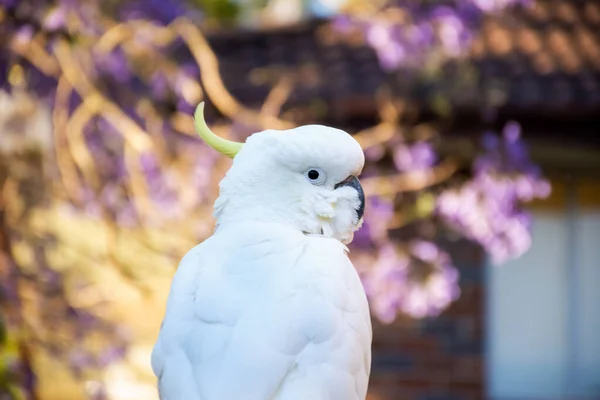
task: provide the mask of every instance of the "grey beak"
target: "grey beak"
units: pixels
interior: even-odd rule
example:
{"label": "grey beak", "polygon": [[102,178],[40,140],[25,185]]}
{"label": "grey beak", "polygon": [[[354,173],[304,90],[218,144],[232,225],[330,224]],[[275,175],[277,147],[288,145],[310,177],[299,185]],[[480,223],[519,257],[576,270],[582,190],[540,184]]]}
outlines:
{"label": "grey beak", "polygon": [[355,176],[351,175],[343,181],[336,184],[334,188],[336,189],[340,187],[347,186],[354,188],[358,192],[358,196],[360,203],[359,208],[356,210],[358,217],[359,222],[363,217],[365,206],[365,198],[364,191],[360,183],[359,179]]}

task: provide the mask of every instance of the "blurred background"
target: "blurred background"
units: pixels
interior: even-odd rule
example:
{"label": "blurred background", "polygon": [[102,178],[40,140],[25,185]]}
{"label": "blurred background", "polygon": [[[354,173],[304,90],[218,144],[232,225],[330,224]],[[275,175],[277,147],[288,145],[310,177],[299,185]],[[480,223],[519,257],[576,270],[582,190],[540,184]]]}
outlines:
{"label": "blurred background", "polygon": [[78,400],[82,399],[157,400],[149,356],[162,320],[172,276],[183,254],[211,234],[214,221],[211,215],[219,181],[232,162],[204,145],[194,134],[191,114],[196,104],[205,100],[208,124],[223,137],[242,140],[254,132],[319,122],[347,130],[363,145],[367,160],[362,179],[368,198],[365,222],[350,248],[370,301],[375,332],[369,400],[545,400],[600,399],[600,2],[595,0],[51,0],[0,0],[0,399]]}

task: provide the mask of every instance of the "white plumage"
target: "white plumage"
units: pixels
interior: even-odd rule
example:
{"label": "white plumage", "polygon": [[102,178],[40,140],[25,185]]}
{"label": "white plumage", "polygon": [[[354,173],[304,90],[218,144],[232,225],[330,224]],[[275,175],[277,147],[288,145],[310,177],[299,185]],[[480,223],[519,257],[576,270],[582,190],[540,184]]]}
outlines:
{"label": "white plumage", "polygon": [[[365,400],[370,366],[371,326],[367,301],[359,277],[346,254],[347,250],[341,240],[347,241],[360,222],[356,212],[359,195],[353,187],[334,187],[350,175],[360,172],[364,160],[358,144],[344,132],[314,125],[285,132],[266,131],[251,136],[236,156],[232,167],[221,183],[221,193],[216,205],[217,228],[212,236],[188,252],[182,260],[173,280],[165,317],[152,356],[152,367],[157,377],[160,400]],[[316,168],[328,178],[318,185],[306,178],[306,169]]]}

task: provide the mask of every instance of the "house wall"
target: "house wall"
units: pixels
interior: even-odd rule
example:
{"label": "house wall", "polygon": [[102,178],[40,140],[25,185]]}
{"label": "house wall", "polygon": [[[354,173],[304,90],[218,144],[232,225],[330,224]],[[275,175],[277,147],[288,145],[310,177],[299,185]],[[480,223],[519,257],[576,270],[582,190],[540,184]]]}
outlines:
{"label": "house wall", "polygon": [[381,325],[374,322],[373,364],[368,400],[475,400],[484,398],[485,379],[483,349],[485,319],[484,314],[485,288],[484,284],[483,253],[471,244],[462,241],[445,246],[453,256],[457,267],[460,271],[460,286],[462,293],[459,299],[438,317],[417,321],[402,317],[391,325]]}
{"label": "house wall", "polygon": [[563,191],[563,200],[552,207],[539,208],[534,211],[533,246],[527,254],[500,267],[488,266],[488,325],[487,334],[488,350],[489,398],[495,400],[600,399],[600,182],[573,181]]}
{"label": "house wall", "polygon": [[[597,301],[600,292],[598,246],[598,222],[592,216],[600,215],[600,181],[594,179],[568,183],[563,179],[553,181],[553,194],[549,199],[533,203],[531,209],[538,218],[534,228],[535,247],[512,266],[486,268],[485,254],[467,242],[458,242],[447,245],[460,272],[461,297],[438,317],[419,321],[401,318],[389,326],[374,323],[373,366],[368,400],[522,400],[526,399],[545,400],[566,399],[564,389],[573,375],[570,360],[574,357],[569,347],[576,343],[576,372],[582,376],[574,384],[572,394],[591,393],[594,376],[600,369],[596,354],[600,337]],[[572,247],[579,254],[582,268],[578,281],[579,287],[574,298],[581,307],[575,319],[570,313],[568,280],[573,277],[568,268],[567,249]],[[571,229],[566,218],[569,198],[576,199],[579,216]],[[573,241],[569,234],[573,226],[586,240]],[[577,321],[578,329],[572,329],[571,321]]]}

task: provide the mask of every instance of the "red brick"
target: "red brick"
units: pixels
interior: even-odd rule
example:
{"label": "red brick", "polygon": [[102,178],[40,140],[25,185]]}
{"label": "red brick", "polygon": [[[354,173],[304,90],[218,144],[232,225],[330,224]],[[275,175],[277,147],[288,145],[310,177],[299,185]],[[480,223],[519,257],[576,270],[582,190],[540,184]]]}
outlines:
{"label": "red brick", "polygon": [[478,382],[481,383],[484,376],[484,363],[481,356],[468,356],[457,357],[452,371],[452,376],[454,381]]}
{"label": "red brick", "polygon": [[482,302],[470,300],[468,301],[464,299],[455,302],[446,310],[441,314],[444,316],[458,316],[477,315],[482,314],[484,309],[484,305]]}
{"label": "red brick", "polygon": [[369,391],[367,396],[367,400],[416,400],[422,392],[418,390],[413,390],[401,387],[397,385],[376,384],[369,386]]}
{"label": "red brick", "polygon": [[[486,327],[485,320],[485,285],[472,280],[460,284],[463,295],[442,314],[439,320],[427,321],[419,321],[404,317],[389,325],[374,322],[374,336],[373,349],[380,353],[393,352],[407,357],[410,361],[407,367],[395,372],[374,373],[371,379],[369,400],[417,400],[427,394],[446,394],[450,397],[463,398],[467,400],[484,400],[485,366],[482,345]],[[472,253],[461,256],[463,260],[478,257],[478,250],[461,248],[466,245],[462,244],[453,249]]]}
{"label": "red brick", "polygon": [[454,380],[449,383],[449,390],[459,392],[467,392],[478,393],[483,390],[483,385],[479,382],[463,382]]}
{"label": "red brick", "polygon": [[442,344],[438,338],[431,336],[422,336],[398,339],[398,336],[402,337],[400,331],[396,337],[396,340],[387,342],[379,341],[374,340],[373,347],[374,350],[383,351],[387,350],[390,351],[398,351],[411,356],[417,359],[437,355],[442,349]]}
{"label": "red brick", "polygon": [[438,338],[430,336],[420,336],[415,338],[405,339],[397,339],[397,345],[402,347],[416,351],[439,351],[441,348],[440,342]]}
{"label": "red brick", "polygon": [[383,324],[374,319],[372,324],[373,326],[373,334],[374,340],[385,342],[395,342],[400,338],[419,337],[419,325],[418,321],[404,317],[400,317],[391,324]]}

